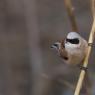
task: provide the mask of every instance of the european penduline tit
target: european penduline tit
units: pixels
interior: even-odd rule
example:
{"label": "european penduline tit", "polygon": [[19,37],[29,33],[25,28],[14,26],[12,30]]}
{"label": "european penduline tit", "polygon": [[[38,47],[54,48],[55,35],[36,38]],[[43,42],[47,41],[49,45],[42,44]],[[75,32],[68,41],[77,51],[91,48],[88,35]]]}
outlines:
{"label": "european penduline tit", "polygon": [[[85,57],[86,53],[88,49],[88,44],[86,40],[76,32],[70,32],[68,33],[66,38],[60,41],[54,43],[51,47],[53,49],[57,51],[59,56],[63,59],[64,63],[66,63],[70,65],[77,65],[81,67],[81,69],[87,70],[86,69],[88,68],[82,67],[80,66],[81,62],[82,64]],[[87,85],[87,82],[89,86],[91,86],[90,81],[88,75],[88,71],[86,74],[85,81],[84,85]]]}
{"label": "european penduline tit", "polygon": [[78,64],[82,62],[85,56],[87,51],[88,45],[87,41],[77,33],[75,32],[70,32],[66,35],[68,36],[63,40],[59,42],[56,42],[50,47],[54,49],[58,52],[58,55],[62,58],[65,63],[69,64],[74,65]]}

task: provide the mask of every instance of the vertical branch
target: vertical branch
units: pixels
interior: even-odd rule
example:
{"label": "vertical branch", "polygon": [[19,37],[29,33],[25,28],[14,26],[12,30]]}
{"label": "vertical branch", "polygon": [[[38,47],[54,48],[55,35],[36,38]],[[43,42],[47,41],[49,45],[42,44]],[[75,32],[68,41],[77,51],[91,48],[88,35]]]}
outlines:
{"label": "vertical branch", "polygon": [[77,32],[78,30],[78,29],[75,16],[74,13],[74,8],[72,7],[71,0],[64,0],[65,4],[68,14],[71,24],[72,28],[72,32],[73,31]]}
{"label": "vertical branch", "polygon": [[0,29],[3,29],[1,33],[1,34],[3,37],[2,36],[3,40],[2,38],[3,44],[3,50],[2,50],[4,57],[3,55],[2,59],[4,63],[3,65],[5,66],[3,68],[4,72],[3,70],[4,82],[4,93],[3,91],[4,95],[11,95],[15,94],[14,90],[15,91],[14,87],[15,89],[15,83],[13,79],[11,65],[12,67],[12,63],[11,59],[12,55],[10,46],[9,41],[10,41],[10,37],[9,34],[10,36],[10,31],[11,25],[10,24],[10,20],[8,18],[10,14],[11,17],[10,11],[12,10],[9,10],[9,4],[12,3],[10,0],[6,0],[5,2],[4,0],[4,11],[3,9],[4,14],[4,18],[2,24],[2,28]]}
{"label": "vertical branch", "polygon": [[95,0],[91,0],[91,7],[93,19],[95,16],[95,11],[94,13],[95,9]]}
{"label": "vertical branch", "polygon": [[[93,8],[92,6],[93,18],[94,18],[92,27],[89,38],[88,43],[93,43],[94,38],[95,34],[95,18],[94,11],[95,7],[93,3],[94,3],[95,0],[92,0],[92,4]],[[81,70],[81,71],[77,85],[75,91],[74,95],[79,95],[83,82],[86,72],[83,70]],[[88,46],[88,50],[85,58],[83,63],[83,67],[87,67],[88,63],[88,61],[92,47],[90,46]]]}
{"label": "vertical branch", "polygon": [[36,0],[24,0],[25,14],[27,29],[28,36],[29,50],[30,58],[31,70],[32,76],[31,74],[32,80],[31,79],[32,83],[32,89],[30,91],[30,95],[45,95],[43,94],[46,87],[45,87],[47,83],[46,81],[48,81],[42,77],[41,74],[43,73],[42,62],[42,58],[40,44],[39,46],[40,40],[40,32],[38,27],[37,14],[37,9]]}

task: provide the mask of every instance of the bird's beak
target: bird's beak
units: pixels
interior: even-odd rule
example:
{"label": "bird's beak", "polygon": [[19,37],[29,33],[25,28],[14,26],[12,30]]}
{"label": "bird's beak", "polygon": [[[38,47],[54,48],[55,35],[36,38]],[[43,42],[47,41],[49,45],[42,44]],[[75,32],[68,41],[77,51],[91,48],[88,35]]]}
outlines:
{"label": "bird's beak", "polygon": [[54,43],[51,47],[53,50],[53,48],[57,48],[57,47]]}
{"label": "bird's beak", "polygon": [[58,49],[59,48],[59,44],[61,43],[57,42],[55,43],[50,47],[53,49]]}

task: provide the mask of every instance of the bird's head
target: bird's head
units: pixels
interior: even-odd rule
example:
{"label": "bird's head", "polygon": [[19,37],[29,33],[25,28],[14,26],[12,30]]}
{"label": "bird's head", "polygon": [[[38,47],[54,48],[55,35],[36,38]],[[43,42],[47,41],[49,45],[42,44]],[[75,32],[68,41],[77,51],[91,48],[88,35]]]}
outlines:
{"label": "bird's head", "polygon": [[82,38],[78,33],[74,32],[70,32],[70,34],[69,32],[65,40],[65,46],[74,48],[79,47],[80,43],[80,42]]}
{"label": "bird's head", "polygon": [[51,47],[53,49],[58,51],[59,50],[63,48],[75,48],[79,47],[82,40],[81,41],[82,38],[78,33],[74,32],[69,32],[66,38],[64,39],[66,40],[59,41],[54,43]]}

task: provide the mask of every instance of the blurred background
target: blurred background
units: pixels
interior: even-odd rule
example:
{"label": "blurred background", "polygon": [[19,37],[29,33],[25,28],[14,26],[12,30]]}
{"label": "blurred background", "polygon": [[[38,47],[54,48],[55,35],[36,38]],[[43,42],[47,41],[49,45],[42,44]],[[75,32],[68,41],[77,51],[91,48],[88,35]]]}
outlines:
{"label": "blurred background", "polygon": [[[80,68],[67,66],[57,55],[57,54],[50,49],[50,46],[55,42],[64,38],[67,34],[67,33],[71,31],[71,27],[70,23],[64,3],[64,0],[0,0],[0,95],[73,95],[74,91],[79,76],[80,70],[78,69]],[[88,39],[92,24],[92,17],[90,5],[90,0],[72,0],[72,3],[75,9],[75,14],[79,30],[79,32],[87,41]],[[89,61],[89,65],[88,66],[89,70],[89,74],[92,84],[92,95],[95,95],[95,68],[94,70],[95,64],[95,57],[94,59],[95,53],[95,47],[93,47]]]}

